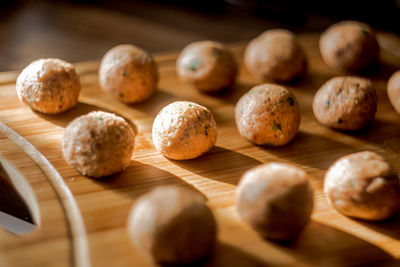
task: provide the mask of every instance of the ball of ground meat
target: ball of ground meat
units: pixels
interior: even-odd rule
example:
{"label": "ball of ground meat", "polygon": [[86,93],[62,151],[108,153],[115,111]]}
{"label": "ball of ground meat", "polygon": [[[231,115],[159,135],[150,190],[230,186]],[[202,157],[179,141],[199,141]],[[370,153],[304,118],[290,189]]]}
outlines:
{"label": "ball of ground meat", "polygon": [[48,58],[46,59],[40,59],[33,62],[26,67],[17,78],[16,88],[20,101],[26,104],[36,111],[47,114],[56,114],[61,113],[75,106],[81,89],[80,78],[72,64],[56,58]]}
{"label": "ball of ground meat", "polygon": [[195,103],[186,101],[176,101],[166,106],[159,112],[154,121],[152,129],[152,136],[153,142],[157,150],[162,153],[165,157],[176,160],[183,160],[196,158],[211,149],[215,144],[217,137],[217,127],[212,112],[205,107]]}
{"label": "ball of ground meat", "polygon": [[209,254],[215,245],[217,228],[215,219],[213,214],[206,204],[204,199],[200,194],[174,186],[164,186],[155,189],[139,198],[134,205],[131,211],[128,222],[128,231],[133,242],[145,255],[150,257],[154,262],[162,264],[185,264],[190,263]]}
{"label": "ball of ground meat", "polygon": [[192,84],[199,90],[203,92],[214,92],[229,87],[234,83],[237,72],[237,64],[232,53],[222,44],[218,42],[208,41],[198,41],[190,44],[183,49],[177,60],[177,72],[182,81]]}
{"label": "ball of ground meat", "polygon": [[137,103],[145,101],[155,93],[158,83],[159,78],[157,65],[152,56],[146,51],[133,45],[126,44],[122,45],[119,45],[109,50],[102,59],[99,68],[99,82],[101,87],[105,92],[109,92],[117,99],[125,103]]}
{"label": "ball of ground meat", "polygon": [[357,130],[365,127],[371,123],[374,119],[375,113],[377,109],[377,94],[371,82],[367,79],[349,76],[339,76],[331,79],[321,86],[321,87],[314,96],[313,105],[313,110],[315,118],[322,124],[329,127],[340,130]]}
{"label": "ball of ground meat", "polygon": [[384,158],[373,152],[365,151],[348,155],[340,158],[330,167],[325,176],[324,187],[324,191],[326,196],[335,209],[348,216],[368,220],[380,220],[385,219],[391,216],[399,209],[400,203],[400,184],[398,176]]}
{"label": "ball of ground meat", "polygon": [[134,148],[135,140],[135,136],[133,130],[123,118],[113,114],[105,112],[95,111],[79,117],[69,123],[65,130],[62,143],[63,153],[66,161],[82,174],[93,177],[101,177],[111,175],[119,172],[127,167],[130,162]]}
{"label": "ball of ground meat", "polygon": [[250,42],[246,48],[244,56],[244,63],[248,71],[257,78],[263,81],[269,81],[288,82],[305,74],[307,67],[307,60],[304,52],[297,42],[294,35],[290,31],[279,29],[275,29],[266,31]]}
{"label": "ball of ground meat", "polygon": [[399,70],[393,74],[390,78],[387,84],[387,91],[388,97],[392,105],[398,114],[399,112],[400,114],[400,70]]}
{"label": "ball of ground meat", "polygon": [[364,23],[353,21],[344,21],[333,25],[326,30],[321,36],[319,44],[321,54],[326,64],[333,68],[353,72],[357,72],[362,71],[369,67],[374,63],[378,61],[379,55],[379,46],[375,36],[370,26]]}
{"label": "ball of ground meat", "polygon": [[293,139],[299,127],[300,119],[299,105],[294,95],[284,87],[273,84],[263,84],[253,88],[240,98],[235,108],[235,117],[236,123],[239,133],[250,141],[258,145],[279,146],[284,145]]}
{"label": "ball of ground meat", "polygon": [[278,163],[268,163],[252,169],[246,172],[243,176],[237,188],[236,199],[236,207],[239,213],[240,217],[264,237],[273,240],[282,241],[292,239],[298,235],[309,222],[311,213],[313,208],[313,192],[308,180],[308,175],[301,169],[286,164]]}

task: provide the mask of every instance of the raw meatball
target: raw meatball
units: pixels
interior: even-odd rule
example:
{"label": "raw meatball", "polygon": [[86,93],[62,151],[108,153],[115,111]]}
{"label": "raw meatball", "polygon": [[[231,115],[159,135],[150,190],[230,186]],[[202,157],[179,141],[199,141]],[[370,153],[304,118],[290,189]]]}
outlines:
{"label": "raw meatball", "polygon": [[212,212],[207,206],[203,197],[198,193],[172,186],[164,186],[156,189],[144,195],[137,200],[131,211],[128,222],[128,230],[133,242],[145,255],[150,257],[154,262],[164,264],[183,264],[192,262],[207,255],[213,249],[216,239],[216,234],[217,228],[215,219]]}
{"label": "raw meatball", "polygon": [[289,165],[278,163],[268,163],[252,169],[246,172],[240,182],[237,188],[236,201],[236,206],[240,216],[244,221],[248,223],[265,238],[281,241],[291,239],[297,236],[309,222],[311,213],[313,208],[313,193],[312,188],[308,181],[308,176],[303,170]]}
{"label": "raw meatball", "polygon": [[56,58],[48,58],[46,59],[40,59],[33,62],[26,67],[17,78],[16,88],[20,101],[28,105],[34,110],[47,114],[57,114],[65,111],[75,106],[81,89],[80,78],[72,64]]}
{"label": "raw meatball", "polygon": [[333,25],[326,30],[322,35],[319,42],[320,50],[322,56],[327,65],[336,69],[354,72],[362,71],[369,67],[374,63],[378,61],[379,53],[379,46],[375,36],[369,25],[355,21],[344,21]]}
{"label": "raw meatball", "polygon": [[295,135],[299,127],[300,121],[300,115],[298,102],[292,93],[284,87],[272,84],[263,84],[253,88],[240,98],[235,108],[235,115],[236,123],[239,133],[250,141],[258,145],[279,146],[287,144]]}
{"label": "raw meatball", "polygon": [[233,55],[224,45],[218,42],[204,41],[191,43],[182,50],[177,61],[177,71],[180,78],[184,81],[192,84],[199,90],[205,92],[214,92],[229,87],[234,83],[237,72],[237,65]]}
{"label": "raw meatball", "polygon": [[392,75],[388,82],[387,87],[387,93],[390,101],[397,113],[400,113],[400,70],[399,70]]}
{"label": "raw meatball", "polygon": [[347,76],[343,76],[330,79],[317,91],[313,101],[313,109],[314,115],[319,122],[324,125],[335,129],[344,130],[357,130],[365,127],[373,121],[377,107],[377,95],[373,86],[369,80],[363,78]]}
{"label": "raw meatball", "polygon": [[72,121],[66,128],[64,133],[62,145],[64,156],[67,162],[84,175],[95,177],[100,177],[118,173],[129,165],[134,148],[135,138],[134,132],[128,124],[123,118],[110,113],[95,111],[79,117]]}
{"label": "raw meatball", "polygon": [[196,158],[211,149],[215,144],[217,137],[217,127],[213,115],[209,109],[193,102],[181,101],[176,101],[163,108],[158,114],[154,121],[152,131],[152,136],[153,142],[157,150],[162,153],[165,157],[176,160],[183,160]]}
{"label": "raw meatball", "polygon": [[400,184],[398,176],[384,158],[372,152],[366,151],[348,155],[339,159],[330,167],[325,176],[324,187],[324,192],[328,199],[335,209],[348,216],[369,220],[380,220],[385,219],[391,216],[399,209],[400,201]]}
{"label": "raw meatball", "polygon": [[251,41],[246,48],[244,56],[244,63],[249,72],[254,76],[263,81],[271,80],[281,82],[288,82],[303,75],[307,69],[307,62],[306,57],[302,49],[297,42],[293,34],[286,30],[277,29],[266,31],[256,38]]}
{"label": "raw meatball", "polygon": [[99,81],[100,85],[103,90],[112,94],[117,99],[125,103],[136,103],[144,101],[151,97],[155,93],[159,79],[157,66],[151,54],[135,46],[127,44],[122,45],[118,45],[107,52],[102,59],[99,68]]}

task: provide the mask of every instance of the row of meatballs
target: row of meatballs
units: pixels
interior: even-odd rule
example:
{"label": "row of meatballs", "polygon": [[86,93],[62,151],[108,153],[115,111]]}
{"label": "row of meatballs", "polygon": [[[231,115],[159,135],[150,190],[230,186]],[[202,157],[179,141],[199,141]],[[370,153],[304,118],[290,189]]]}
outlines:
{"label": "row of meatballs", "polygon": [[[124,103],[138,103],[146,100],[152,96],[156,90],[159,78],[157,65],[152,56],[144,50],[132,45],[119,45],[108,51],[104,56],[99,67],[99,84],[102,89]],[[29,105],[37,111],[48,114],[56,114],[67,110],[74,106],[77,101],[80,89],[79,77],[72,65],[64,61],[55,59],[41,59],[32,63],[22,72],[17,81],[17,89],[20,100]],[[260,81],[288,82],[299,78],[307,72],[307,59],[303,50],[292,33],[286,30],[276,29],[266,31],[249,43],[244,54],[244,64],[249,72]],[[320,40],[320,52],[326,64],[333,68],[354,73],[366,71],[379,63],[379,45],[371,28],[364,23],[353,21],[345,21],[333,25],[322,34]],[[207,41],[193,43],[184,48],[177,61],[177,73],[182,80],[189,83],[202,92],[216,92],[229,87],[234,84],[238,69],[236,60],[230,50],[220,43]],[[399,73],[389,91],[389,96],[396,110],[400,110],[399,92]]]}
{"label": "row of meatballs", "polygon": [[[146,257],[157,263],[166,264],[182,264],[191,262],[209,255],[213,250],[216,240],[217,224],[213,213],[206,203],[204,197],[197,192],[173,186],[163,186],[141,196],[135,203],[130,213],[127,225],[128,231],[134,243]],[[298,237],[302,231],[309,223],[314,204],[312,187],[310,183],[308,174],[300,168],[285,164],[272,162],[248,170],[242,177],[236,190],[236,197],[235,206],[240,218],[264,238],[278,242],[291,240]],[[333,163],[326,173],[324,183],[324,192],[330,203],[340,212],[345,215],[366,220],[380,220],[388,218],[397,212],[400,206],[400,186],[399,177],[385,159],[373,152],[365,151],[344,156]]]}
{"label": "row of meatballs", "polygon": [[[210,252],[215,242],[217,226],[213,214],[199,194],[176,187],[161,187],[141,197],[132,209],[128,223],[129,232],[135,244],[155,261],[162,263],[187,263],[202,257]],[[298,168],[280,163],[263,164],[245,173],[237,188],[236,206],[240,217],[264,237],[275,240],[285,240],[296,237],[309,221],[313,205],[313,196],[307,173]],[[330,167],[325,177],[324,191],[330,202],[337,210],[346,215],[363,219],[378,220],[388,218],[399,209],[400,189],[398,176],[383,158],[372,152],[361,152],[341,158]],[[119,116],[104,112],[92,112],[74,120],[66,127],[62,143],[64,158],[82,174],[93,177],[100,177],[117,173],[129,165],[135,145],[135,134],[127,122]],[[269,83],[254,87],[241,97],[235,108],[235,117],[238,130],[243,137],[258,145],[279,146],[288,143],[296,134],[300,121],[299,105],[294,95],[283,86]],[[154,120],[152,134],[154,146],[166,157],[177,160],[192,159],[204,154],[214,146],[217,138],[217,125],[210,110],[193,102],[177,101],[163,108]],[[340,130],[356,130],[364,127],[373,120],[377,104],[377,98],[373,86],[367,79],[351,76],[335,77],[327,82],[316,92],[313,104],[314,115],[321,124]],[[72,108],[77,102],[80,90],[80,81],[73,65],[59,59],[41,59],[30,64],[18,77],[16,87],[20,100],[39,112],[50,114],[56,114]],[[150,98],[156,90],[159,77],[157,66],[151,55],[145,51],[132,45],[120,45],[108,51],[102,59],[99,69],[99,83],[101,88],[124,103],[138,103]],[[250,42],[245,51],[244,63],[249,72],[261,80],[285,82],[301,77],[307,71],[307,58],[292,33],[284,30],[269,30]],[[379,46],[369,25],[357,22],[342,22],[331,27],[320,38],[320,51],[324,60],[330,67],[352,72],[364,71],[378,62]],[[202,92],[216,92],[232,85],[237,74],[237,64],[231,52],[221,44],[207,41],[193,43],[182,51],[177,61],[178,76]],[[398,71],[388,82],[388,95],[396,110],[400,111],[400,74]]]}

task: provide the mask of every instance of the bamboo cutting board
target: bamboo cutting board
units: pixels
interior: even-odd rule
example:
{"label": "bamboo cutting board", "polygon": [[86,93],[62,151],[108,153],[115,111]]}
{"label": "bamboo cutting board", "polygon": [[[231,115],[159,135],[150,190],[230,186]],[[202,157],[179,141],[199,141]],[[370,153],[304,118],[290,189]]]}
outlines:
{"label": "bamboo cutting board", "polygon": [[[33,220],[38,226],[36,230],[23,236],[14,235],[0,228],[0,266],[152,266],[131,246],[126,230],[126,221],[131,207],[137,197],[159,185],[173,184],[194,189],[206,196],[209,204],[216,216],[219,228],[218,243],[214,254],[200,266],[341,266],[377,263],[396,266],[400,257],[400,216],[378,224],[350,219],[338,213],[329,206],[322,192],[323,178],[326,170],[339,156],[368,149],[384,155],[400,173],[400,116],[394,112],[386,96],[386,80],[400,65],[400,41],[396,36],[381,33],[378,38],[382,48],[382,67],[371,78],[378,91],[379,104],[375,122],[370,129],[351,134],[334,131],[319,125],[313,117],[311,107],[314,93],[326,80],[338,74],[325,66],[318,52],[318,34],[299,35],[300,41],[306,52],[309,60],[309,75],[296,84],[288,85],[300,102],[302,119],[299,132],[292,142],[283,147],[269,148],[253,145],[238,135],[234,121],[234,106],[241,95],[258,83],[242,67],[235,87],[230,91],[213,95],[202,94],[178,80],[175,70],[176,53],[157,55],[161,78],[158,91],[155,96],[145,103],[137,105],[126,105],[114,100],[100,90],[97,80],[97,62],[75,64],[81,76],[82,90],[78,105],[64,114],[48,116],[34,112],[18,101],[15,88],[16,72],[0,73],[0,121],[4,123],[0,128],[0,166],[8,173],[12,182],[28,204]],[[315,193],[315,205],[310,224],[295,242],[285,244],[278,244],[262,239],[246,225],[240,221],[234,207],[235,188],[242,174],[251,167],[270,161],[286,162],[302,168],[310,174]],[[61,140],[64,129],[71,119],[94,110],[103,110],[117,113],[133,123],[137,131],[135,151],[130,166],[123,172],[112,177],[96,180],[80,176],[62,157]],[[215,148],[201,158],[185,161],[172,161],[161,156],[153,147],[151,139],[151,128],[154,117],[162,107],[176,100],[190,100],[206,106],[213,111],[218,127],[218,139]],[[240,60],[244,45],[234,45],[233,49]],[[12,130],[26,139],[33,147],[14,134]]]}

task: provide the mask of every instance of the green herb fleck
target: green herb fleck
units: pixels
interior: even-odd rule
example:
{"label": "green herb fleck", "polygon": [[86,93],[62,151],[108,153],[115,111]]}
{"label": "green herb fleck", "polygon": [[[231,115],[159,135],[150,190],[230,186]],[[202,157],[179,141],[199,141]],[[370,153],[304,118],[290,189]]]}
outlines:
{"label": "green herb fleck", "polygon": [[249,95],[252,95],[254,92],[254,90],[250,90],[246,93]]}
{"label": "green herb fleck", "polygon": [[96,118],[100,121],[103,121],[103,118],[102,117],[98,117]]}
{"label": "green herb fleck", "polygon": [[120,98],[124,98],[124,94],[122,93],[120,93],[119,96]]}
{"label": "green herb fleck", "polygon": [[278,211],[279,209],[279,207],[277,203],[272,201],[271,202],[269,205],[271,211]]}
{"label": "green herb fleck", "polygon": [[281,104],[285,102],[283,99],[280,99],[279,102]]}
{"label": "green herb fleck", "polygon": [[192,71],[196,71],[198,67],[199,67],[201,63],[199,59],[194,59],[191,63],[189,67],[190,70]]}
{"label": "green herb fleck", "polygon": [[212,52],[216,57],[217,55],[217,57],[222,55],[222,51],[218,48],[213,48]]}
{"label": "green herb fleck", "polygon": [[368,36],[369,35],[369,31],[367,29],[363,28],[361,28],[361,31],[364,35]]}
{"label": "green herb fleck", "polygon": [[185,116],[180,116],[181,119],[185,119]]}
{"label": "green herb fleck", "polygon": [[63,100],[63,98],[62,94],[59,98],[59,99],[62,104]]}
{"label": "green herb fleck", "polygon": [[194,106],[190,103],[188,104],[190,108],[191,107]]}
{"label": "green herb fleck", "polygon": [[280,130],[281,132],[282,129],[280,124],[274,124],[273,127],[273,131]]}
{"label": "green herb fleck", "polygon": [[127,71],[125,69],[124,72],[122,74],[123,77],[127,77]]}
{"label": "green herb fleck", "polygon": [[244,112],[244,108],[242,107],[240,111],[241,114],[245,113]]}
{"label": "green herb fleck", "polygon": [[329,101],[331,100],[327,99],[326,102],[325,102],[329,110],[331,102]]}
{"label": "green herb fleck", "polygon": [[348,182],[348,186],[353,189],[355,188],[355,187],[352,181],[350,179]]}
{"label": "green herb fleck", "polygon": [[287,100],[288,103],[292,106],[294,106],[294,99],[292,97],[288,97]]}
{"label": "green herb fleck", "polygon": [[273,147],[276,146],[272,143],[266,143],[265,145],[269,147]]}
{"label": "green herb fleck", "polygon": [[340,117],[337,122],[339,124],[343,123],[343,121]]}

